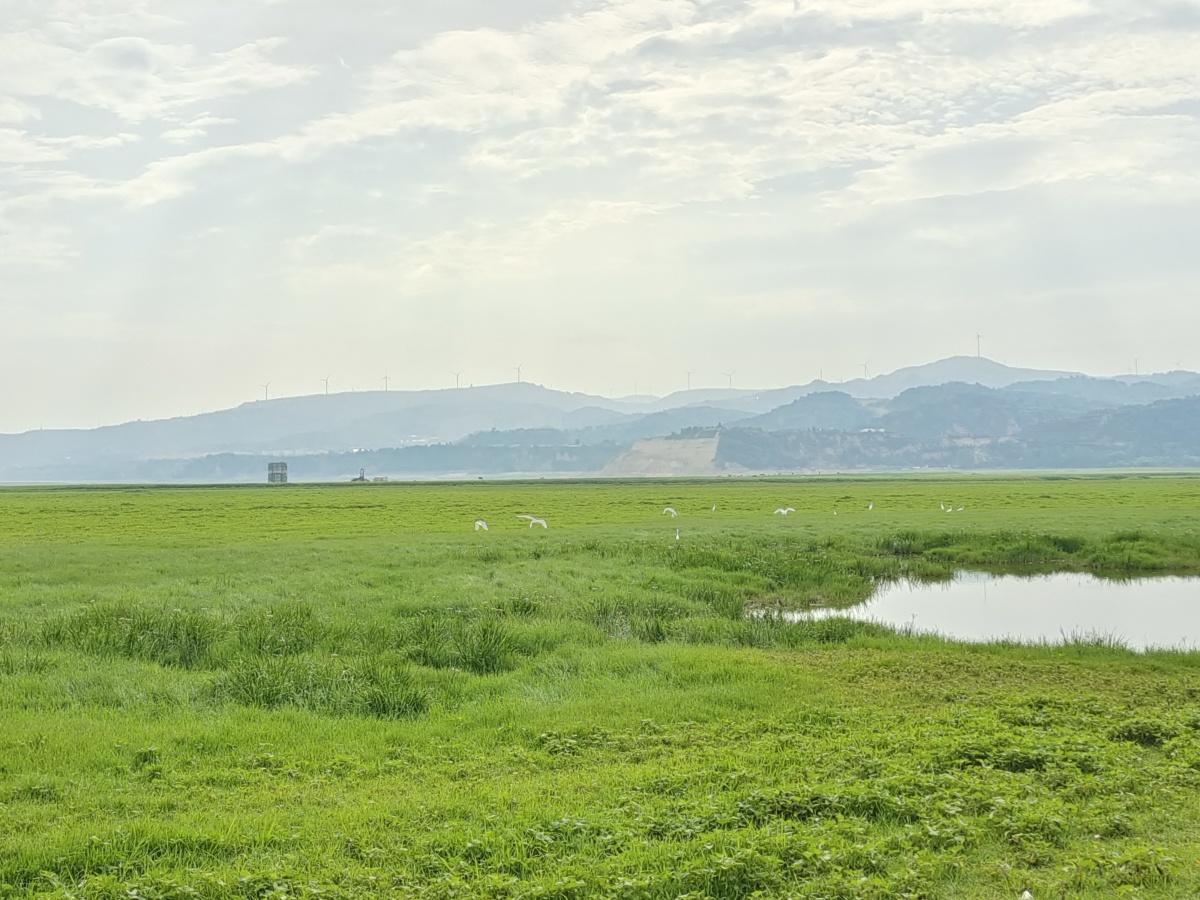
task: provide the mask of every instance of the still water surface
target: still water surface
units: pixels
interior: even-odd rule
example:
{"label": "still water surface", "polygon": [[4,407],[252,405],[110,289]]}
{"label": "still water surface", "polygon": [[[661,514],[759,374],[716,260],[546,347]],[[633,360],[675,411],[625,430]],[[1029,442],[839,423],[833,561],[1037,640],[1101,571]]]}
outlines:
{"label": "still water surface", "polygon": [[1022,577],[963,572],[947,583],[927,583],[907,580],[886,584],[867,602],[847,610],[824,609],[787,614],[792,618],[848,616],[969,641],[983,641],[1009,638],[1027,642],[1060,642],[1066,638],[1098,635],[1120,639],[1133,649],[1164,648],[1200,649],[1200,578],[1171,577],[1115,581],[1077,574]]}

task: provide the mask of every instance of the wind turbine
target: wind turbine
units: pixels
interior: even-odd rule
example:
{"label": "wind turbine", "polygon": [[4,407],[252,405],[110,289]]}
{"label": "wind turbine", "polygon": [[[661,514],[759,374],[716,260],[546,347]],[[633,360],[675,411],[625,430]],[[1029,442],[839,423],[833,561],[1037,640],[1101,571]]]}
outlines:
{"label": "wind turbine", "polygon": [[687,374],[687,388],[690,392],[692,388],[692,380],[693,372],[689,371],[685,374]]}
{"label": "wind turbine", "polygon": [[332,376],[327,376],[321,380],[324,382],[324,392],[327,397],[329,393],[329,384]]}
{"label": "wind turbine", "polygon": [[864,375],[864,379],[869,379],[869,364],[865,362],[862,363],[862,367]]}
{"label": "wind turbine", "polygon": [[262,385],[261,386],[264,392],[264,401],[267,401],[269,398],[269,389],[272,383],[268,381],[268,382]]}
{"label": "wind turbine", "polygon": [[390,377],[386,372],[383,377],[384,391],[388,393],[390,382]]}
{"label": "wind turbine", "polygon": [[455,375],[456,386],[456,390],[461,388],[461,378],[462,372],[456,372]]}
{"label": "wind turbine", "polygon": [[733,378],[737,371],[731,371],[729,372],[722,373],[728,380],[728,386],[731,391],[733,388]]}
{"label": "wind turbine", "polygon": [[522,364],[518,364],[516,367],[517,382],[518,384],[522,383]]}
{"label": "wind turbine", "polygon": [[977,333],[976,337],[977,345],[977,359],[982,359],[981,345],[982,347],[982,335]]}

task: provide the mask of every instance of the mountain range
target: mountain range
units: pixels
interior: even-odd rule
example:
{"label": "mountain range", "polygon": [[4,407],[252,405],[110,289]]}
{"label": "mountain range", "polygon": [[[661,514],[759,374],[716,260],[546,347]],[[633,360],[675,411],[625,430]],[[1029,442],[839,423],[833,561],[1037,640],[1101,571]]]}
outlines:
{"label": "mountain range", "polygon": [[296,480],[340,479],[366,471],[399,477],[541,474],[681,474],[944,467],[1051,468],[1200,465],[1200,374],[1185,372],[1103,379],[1065,372],[1013,368],[984,358],[957,357],[834,385],[823,381],[768,390],[694,390],[658,397],[605,398],[522,383],[452,390],[345,393],[261,401],[214,413],[84,430],[47,430],[0,436],[0,482],[188,482],[261,481],[267,460],[288,460]]}

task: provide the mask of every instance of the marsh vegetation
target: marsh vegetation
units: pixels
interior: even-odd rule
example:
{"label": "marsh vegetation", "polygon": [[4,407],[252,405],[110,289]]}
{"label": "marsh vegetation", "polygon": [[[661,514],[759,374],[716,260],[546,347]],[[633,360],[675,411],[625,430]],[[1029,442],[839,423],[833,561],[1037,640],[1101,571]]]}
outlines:
{"label": "marsh vegetation", "polygon": [[[958,643],[841,617],[799,622],[752,611],[857,603],[890,578],[946,579],[963,567],[995,572],[1200,573],[1200,478],[1134,477],[505,484],[268,489],[7,490],[0,497],[0,895],[59,897],[748,897],[1015,897],[1027,885],[1040,897],[1196,896],[1200,880],[1200,653],[1129,651],[1105,641],[1074,640],[1057,647]],[[551,529],[529,531],[516,515],[545,515]]]}

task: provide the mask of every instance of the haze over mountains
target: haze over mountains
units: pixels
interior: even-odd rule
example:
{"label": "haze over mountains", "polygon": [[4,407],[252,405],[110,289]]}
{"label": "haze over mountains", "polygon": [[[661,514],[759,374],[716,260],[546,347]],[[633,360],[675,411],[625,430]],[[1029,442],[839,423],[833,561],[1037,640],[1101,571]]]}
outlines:
{"label": "haze over mountains", "polygon": [[693,390],[658,398],[609,398],[558,391],[528,383],[439,391],[345,393],[261,401],[209,414],[83,430],[38,431],[0,437],[0,482],[191,482],[262,481],[267,460],[289,460],[294,480],[339,479],[359,472],[396,478],[533,474],[690,474],[926,468],[1054,468],[1200,465],[1200,374],[1185,372],[1113,378],[1014,368],[983,358],[957,357],[839,384],[819,382],[768,390]]}

